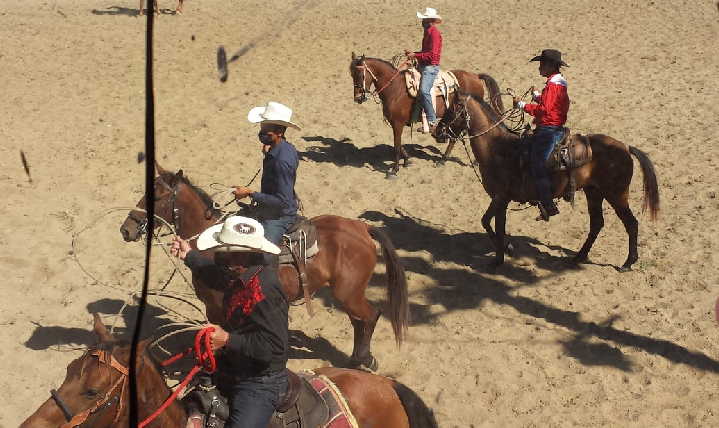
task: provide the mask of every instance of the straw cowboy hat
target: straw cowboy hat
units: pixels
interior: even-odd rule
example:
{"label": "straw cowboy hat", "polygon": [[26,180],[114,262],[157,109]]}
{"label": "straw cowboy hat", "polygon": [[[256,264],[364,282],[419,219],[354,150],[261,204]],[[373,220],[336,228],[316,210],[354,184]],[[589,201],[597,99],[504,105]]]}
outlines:
{"label": "straw cowboy hat", "polygon": [[416,16],[420,19],[436,19],[441,21],[442,20],[441,16],[437,14],[437,10],[433,8],[427,8],[425,9],[424,13],[418,11]]}
{"label": "straw cowboy hat", "polygon": [[280,125],[300,130],[300,127],[291,121],[292,114],[292,110],[288,107],[280,103],[270,101],[265,107],[256,107],[250,110],[248,114],[248,120],[253,123],[266,123]]}
{"label": "straw cowboy hat", "polygon": [[281,249],[265,238],[263,226],[255,219],[239,216],[233,216],[226,219],[224,223],[211,226],[200,234],[197,240],[197,250],[215,249],[219,251],[230,251],[261,252],[273,254],[279,254]]}
{"label": "straw cowboy hat", "polygon": [[561,52],[557,50],[551,49],[542,50],[541,54],[532,58],[529,62],[536,61],[550,61],[565,67],[569,67],[561,58]]}

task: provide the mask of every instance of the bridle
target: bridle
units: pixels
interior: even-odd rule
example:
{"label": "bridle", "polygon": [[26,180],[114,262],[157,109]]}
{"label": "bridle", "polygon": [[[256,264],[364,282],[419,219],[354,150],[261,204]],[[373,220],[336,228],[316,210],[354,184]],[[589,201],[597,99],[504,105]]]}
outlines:
{"label": "bridle", "polygon": [[366,76],[368,72],[372,78],[369,83],[370,87],[374,83],[377,89],[377,78],[376,76],[365,62],[364,58],[360,59],[362,60],[358,60],[356,65],[354,65],[354,68],[362,71],[362,75],[361,84],[355,83],[354,82],[353,87],[361,91],[361,96],[356,102],[361,103],[367,100],[367,93],[374,97],[380,91],[373,92],[367,88],[367,80]]}
{"label": "bridle", "polygon": [[[164,180],[158,178],[158,182],[160,183],[169,191],[170,195],[171,225],[177,235],[180,235],[181,219],[181,210],[176,205],[179,183],[175,183],[174,187],[170,187]],[[131,211],[127,217],[137,224],[137,229],[140,236],[148,232],[147,231],[148,221],[146,216],[142,219],[133,214],[140,211]]]}
{"label": "bridle", "polygon": [[[398,66],[396,71],[393,75],[383,86],[378,88],[378,79],[377,77],[367,63],[364,57],[360,58],[357,63],[354,68],[362,70],[362,83],[360,84],[354,83],[354,88],[361,90],[361,97],[356,101],[359,103],[366,101],[368,93],[372,96],[376,103],[382,102],[376,98],[378,95],[387,88],[402,71],[401,67],[406,64],[409,60],[405,61]],[[371,78],[369,85],[375,84],[375,91],[368,90],[366,75],[368,72]]]}
{"label": "bridle", "polygon": [[[89,350],[88,355],[98,357],[98,361],[105,364],[119,372],[120,376],[107,391],[104,396],[87,409],[74,415],[67,405],[59,395],[58,391],[54,389],[50,391],[52,398],[61,410],[67,422],[59,428],[73,428],[83,424],[93,415],[111,407],[116,406],[115,416],[112,423],[117,423],[123,407],[121,399],[127,385],[129,373],[128,369],[116,360],[114,356],[109,352],[102,350]],[[113,393],[119,389],[119,393]]]}

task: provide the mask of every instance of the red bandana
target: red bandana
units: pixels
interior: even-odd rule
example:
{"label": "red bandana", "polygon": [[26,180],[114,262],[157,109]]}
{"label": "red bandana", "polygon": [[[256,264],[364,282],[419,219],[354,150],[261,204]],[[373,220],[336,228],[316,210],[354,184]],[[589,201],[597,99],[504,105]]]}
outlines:
{"label": "red bandana", "polygon": [[265,296],[261,289],[259,275],[258,277],[259,271],[245,283],[240,280],[236,281],[242,285],[236,289],[230,298],[228,303],[228,307],[226,313],[226,319],[228,322],[231,318],[233,313],[240,307],[245,316],[250,315],[255,305],[260,301],[264,300]]}

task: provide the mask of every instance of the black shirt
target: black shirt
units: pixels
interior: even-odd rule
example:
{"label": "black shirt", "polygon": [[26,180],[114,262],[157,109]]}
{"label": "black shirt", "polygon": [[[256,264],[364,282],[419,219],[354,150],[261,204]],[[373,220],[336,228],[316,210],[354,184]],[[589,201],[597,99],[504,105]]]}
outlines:
{"label": "black shirt", "polygon": [[191,250],[185,258],[185,264],[211,288],[224,292],[223,308],[225,313],[225,320],[221,325],[230,335],[220,360],[220,368],[242,377],[257,376],[284,369],[287,362],[288,336],[288,301],[281,287],[276,266],[253,265],[240,275],[233,274],[227,269],[217,265],[214,260],[201,255],[199,251]]}

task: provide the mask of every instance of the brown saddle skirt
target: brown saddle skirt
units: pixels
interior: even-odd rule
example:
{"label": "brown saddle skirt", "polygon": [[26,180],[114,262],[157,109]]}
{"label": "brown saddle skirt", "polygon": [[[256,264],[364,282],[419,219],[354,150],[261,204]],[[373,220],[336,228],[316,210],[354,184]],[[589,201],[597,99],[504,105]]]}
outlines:
{"label": "brown saddle skirt", "polygon": [[569,128],[564,128],[564,133],[562,138],[558,144],[556,144],[547,162],[547,168],[551,171],[566,171],[578,168],[590,162],[592,158],[592,151],[588,137],[580,134],[571,134]]}

